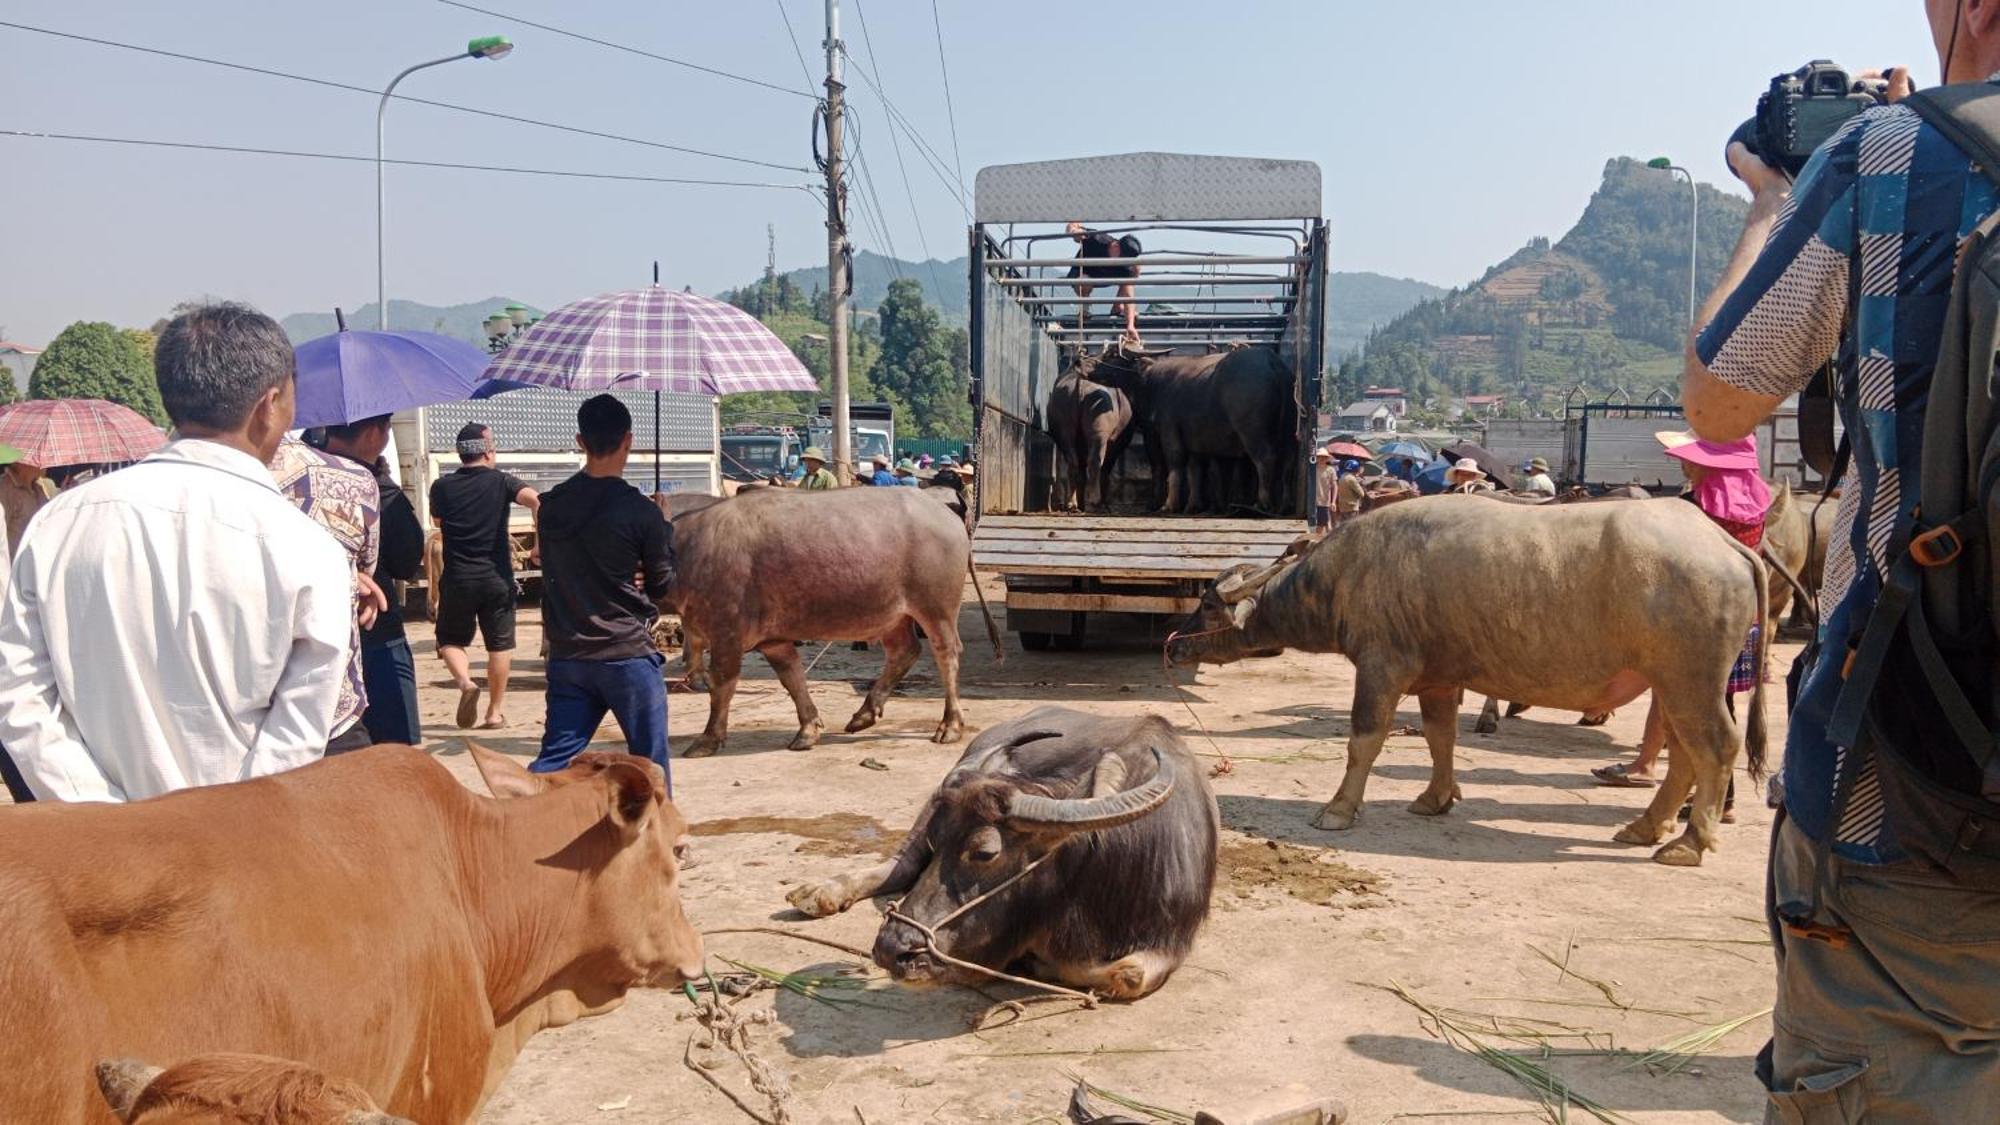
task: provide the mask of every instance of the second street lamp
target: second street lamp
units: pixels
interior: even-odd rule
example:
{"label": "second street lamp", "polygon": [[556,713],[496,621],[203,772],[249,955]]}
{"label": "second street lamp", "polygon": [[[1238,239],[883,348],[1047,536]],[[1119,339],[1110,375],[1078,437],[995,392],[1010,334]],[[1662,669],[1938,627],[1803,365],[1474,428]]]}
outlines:
{"label": "second street lamp", "polygon": [[376,166],[377,180],[378,329],[386,331],[389,327],[385,272],[385,222],[386,200],[384,153],[384,137],[386,109],[396,87],[403,79],[416,71],[464,59],[499,59],[512,52],[513,46],[505,36],[487,36],[470,40],[464,52],[410,66],[396,75],[384,90],[378,105]]}
{"label": "second street lamp", "polygon": [[1698,189],[1691,173],[1664,157],[1658,157],[1648,162],[1648,167],[1678,174],[1686,178],[1691,195],[1690,247],[1688,314],[1689,332],[1693,331],[1700,326],[1695,325],[1696,279],[1698,251],[1698,210],[1699,204]]}

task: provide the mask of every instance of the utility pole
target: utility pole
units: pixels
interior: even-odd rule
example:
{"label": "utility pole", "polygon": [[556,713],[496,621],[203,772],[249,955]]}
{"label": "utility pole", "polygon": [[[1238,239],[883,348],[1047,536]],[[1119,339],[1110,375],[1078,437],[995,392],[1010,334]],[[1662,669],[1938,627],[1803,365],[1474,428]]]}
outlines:
{"label": "utility pole", "polygon": [[848,289],[845,186],[843,176],[843,134],[844,88],[841,77],[841,41],[839,35],[839,0],[826,0],[826,61],[825,98],[828,260],[829,360],[832,382],[832,431],[834,471],[842,486],[851,482],[853,471],[849,406],[848,335]]}
{"label": "utility pole", "polygon": [[767,315],[778,311],[778,288],[775,253],[775,225],[767,222],[767,265],[764,277],[765,287],[764,298],[765,310]]}

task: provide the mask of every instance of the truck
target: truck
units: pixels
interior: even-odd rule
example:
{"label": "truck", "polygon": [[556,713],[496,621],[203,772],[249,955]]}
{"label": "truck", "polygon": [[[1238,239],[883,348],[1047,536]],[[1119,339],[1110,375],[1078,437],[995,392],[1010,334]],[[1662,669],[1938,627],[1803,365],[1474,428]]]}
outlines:
{"label": "truck", "polygon": [[[977,473],[973,559],[979,570],[1000,575],[1006,584],[1007,627],[1027,650],[1081,648],[1092,618],[1109,613],[1172,617],[1193,611],[1203,587],[1232,564],[1272,559],[1307,529],[1311,466],[1298,456],[1282,513],[1204,518],[1149,514],[1143,437],[1123,460],[1127,489],[1109,513],[1082,515],[1051,511],[1055,455],[1045,415],[1067,349],[1100,348],[1118,340],[1125,326],[1120,303],[1138,303],[1137,327],[1147,346],[1197,351],[1246,344],[1275,348],[1294,376],[1296,393],[1282,425],[1301,451],[1312,441],[1325,359],[1328,241],[1318,165],[1302,161],[1149,152],[987,167],[976,175],[969,265],[972,396]],[[1118,282],[1100,280],[1088,300],[1077,295],[1069,275],[1076,245],[1063,228],[1074,220],[1107,234],[1142,238],[1137,294],[1115,297]]]}
{"label": "truck", "polygon": [[[427,532],[434,527],[429,508],[430,484],[460,466],[455,440],[462,426],[475,420],[492,428],[498,466],[541,492],[550,489],[580,469],[584,459],[576,443],[576,411],[589,394],[528,387],[476,401],[443,404],[398,413],[393,417],[391,454],[401,482]],[[634,427],[633,452],[624,477],[646,493],[688,491],[720,494],[717,405],[714,396],[639,392],[612,392],[631,410]],[[539,579],[539,570],[529,564],[535,533],[531,514],[516,506],[509,526],[516,558],[516,577],[524,582]]]}
{"label": "truck", "polygon": [[[849,419],[852,452],[857,473],[863,471],[874,456],[882,456],[894,462],[895,454],[893,404],[886,402],[856,402],[849,405]],[[832,416],[833,404],[829,401],[820,401],[812,431],[813,442],[832,454]]]}
{"label": "truck", "polygon": [[768,481],[773,477],[787,477],[798,466],[800,455],[809,440],[791,426],[744,423],[728,427],[720,434],[721,474],[723,479],[740,483]]}
{"label": "truck", "polygon": [[[1665,454],[1656,433],[1687,428],[1681,405],[1669,403],[1643,405],[1593,401],[1570,407],[1564,419],[1529,423],[1488,423],[1486,448],[1512,463],[1520,449],[1513,442],[1514,428],[1540,425],[1537,441],[1546,445],[1549,426],[1560,426],[1561,458],[1548,457],[1564,484],[1605,485],[1636,483],[1656,492],[1677,490],[1682,479],[1680,464]],[[1819,473],[1806,463],[1798,433],[1798,402],[1796,394],[1783,402],[1755,431],[1762,474],[1773,483],[1787,481],[1795,487],[1818,491],[1825,484]]]}

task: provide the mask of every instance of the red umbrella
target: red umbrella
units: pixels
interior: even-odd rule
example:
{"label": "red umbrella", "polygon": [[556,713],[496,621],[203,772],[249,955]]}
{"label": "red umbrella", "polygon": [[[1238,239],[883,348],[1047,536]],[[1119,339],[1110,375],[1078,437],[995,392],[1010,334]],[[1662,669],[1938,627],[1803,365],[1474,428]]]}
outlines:
{"label": "red umbrella", "polygon": [[166,443],[165,434],[149,420],[127,407],[101,399],[26,400],[0,409],[0,441],[20,449],[24,462],[45,467],[85,464],[112,464],[139,461]]}
{"label": "red umbrella", "polygon": [[1325,447],[1336,457],[1367,461],[1373,459],[1374,455],[1369,449],[1356,443],[1348,442],[1334,442]]}

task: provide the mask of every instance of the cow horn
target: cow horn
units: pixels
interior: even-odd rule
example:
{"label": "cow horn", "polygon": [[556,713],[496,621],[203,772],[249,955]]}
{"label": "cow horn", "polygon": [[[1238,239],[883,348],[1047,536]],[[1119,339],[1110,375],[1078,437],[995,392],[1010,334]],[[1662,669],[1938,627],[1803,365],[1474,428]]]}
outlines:
{"label": "cow horn", "polygon": [[1060,828],[1073,833],[1109,829],[1144,817],[1165,803],[1174,788],[1174,781],[1159,750],[1154,748],[1155,777],[1141,786],[1099,797],[1062,799],[1017,792],[1009,799],[1007,817],[1018,824]]}
{"label": "cow horn", "polygon": [[1247,598],[1259,590],[1288,565],[1290,559],[1282,559],[1259,570],[1245,574],[1232,575],[1222,579],[1216,584],[1215,592],[1224,604],[1234,604]]}

